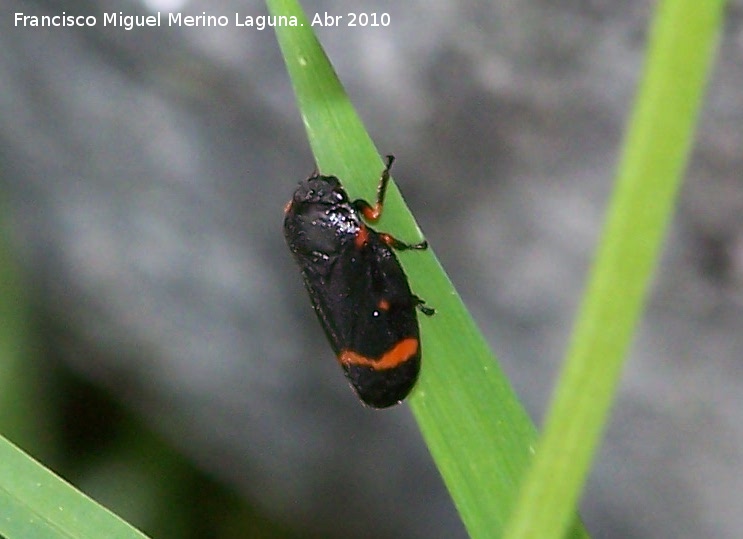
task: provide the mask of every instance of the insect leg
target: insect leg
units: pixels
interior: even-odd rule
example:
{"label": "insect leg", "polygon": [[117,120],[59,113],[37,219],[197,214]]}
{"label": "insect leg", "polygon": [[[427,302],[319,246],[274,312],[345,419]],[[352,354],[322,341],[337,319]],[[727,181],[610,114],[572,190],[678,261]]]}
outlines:
{"label": "insect leg", "polygon": [[421,311],[424,315],[428,316],[432,316],[437,312],[434,308],[426,306],[424,300],[417,296],[413,295],[413,299],[415,303],[416,308]]}
{"label": "insect leg", "polygon": [[387,233],[379,233],[379,237],[385,244],[394,249],[403,251],[406,250],[424,250],[428,248],[428,244],[426,240],[420,241],[422,242],[412,244],[403,242],[399,240],[391,235]]}
{"label": "insect leg", "polygon": [[389,172],[395,159],[393,155],[387,155],[385,167],[380,178],[377,190],[377,199],[374,206],[370,205],[366,200],[360,199],[354,201],[353,205],[368,221],[375,221],[379,219],[382,213],[383,209],[384,200],[388,183],[390,178]]}

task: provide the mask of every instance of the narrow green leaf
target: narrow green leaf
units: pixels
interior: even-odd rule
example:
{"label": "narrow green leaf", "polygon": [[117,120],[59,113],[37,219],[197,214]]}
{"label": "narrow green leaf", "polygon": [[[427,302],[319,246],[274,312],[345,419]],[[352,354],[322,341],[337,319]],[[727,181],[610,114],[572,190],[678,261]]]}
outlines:
{"label": "narrow green leaf", "polygon": [[615,190],[590,280],[576,324],[564,368],[546,422],[545,432],[508,529],[507,538],[560,539],[569,523],[606,421],[620,375],[623,361],[644,303],[649,281],[659,255],[661,245],[687,159],[700,104],[721,25],[724,0],[664,0],[659,4],[650,36],[646,68],[626,137]]}
{"label": "narrow green leaf", "polygon": [[[427,444],[471,536],[488,539],[499,536],[515,497],[517,485],[529,462],[536,434],[533,425],[514,394],[485,341],[432,251],[406,252],[399,255],[415,292],[438,311],[432,318],[421,317],[423,364],[421,377],[409,401]],[[276,27],[276,33],[288,70],[311,147],[320,171],[341,177],[351,197],[372,199],[383,163],[380,157],[297,2],[290,0],[267,0],[271,15],[297,17],[300,27]],[[406,241],[417,241],[421,234],[395,186],[390,184],[381,229],[390,230]],[[287,197],[296,183],[292,180],[287,186]],[[584,534],[578,525],[575,536]]]}
{"label": "narrow green leaf", "polygon": [[[116,539],[143,539],[145,536],[84,495],[0,436],[0,539],[98,539],[102,537]],[[39,444],[44,422],[39,416],[44,406],[36,394],[37,389],[32,382],[35,372],[34,362],[30,361],[26,303],[18,272],[5,237],[0,229],[0,340],[0,429],[27,443]]]}
{"label": "narrow green leaf", "polygon": [[85,539],[147,539],[144,535],[70,485],[0,436],[0,537],[7,539],[57,539],[62,538]]}

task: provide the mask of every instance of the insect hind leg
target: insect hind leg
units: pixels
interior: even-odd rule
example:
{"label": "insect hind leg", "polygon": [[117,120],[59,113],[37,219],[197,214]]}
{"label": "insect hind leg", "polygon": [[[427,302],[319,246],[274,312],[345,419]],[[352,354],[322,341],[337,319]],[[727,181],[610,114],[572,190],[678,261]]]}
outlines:
{"label": "insect hind leg", "polygon": [[422,313],[427,316],[433,316],[437,311],[433,308],[427,306],[425,300],[413,294],[413,299],[415,303],[415,307]]}

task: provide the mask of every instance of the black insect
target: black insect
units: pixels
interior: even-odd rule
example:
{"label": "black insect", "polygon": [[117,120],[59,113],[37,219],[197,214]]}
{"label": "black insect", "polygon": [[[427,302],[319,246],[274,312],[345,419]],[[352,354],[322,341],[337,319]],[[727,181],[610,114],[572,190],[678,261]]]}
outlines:
{"label": "black insect", "polygon": [[379,182],[376,202],[373,206],[364,200],[350,201],[338,178],[317,173],[302,181],[285,209],[284,232],[287,243],[300,269],[314,308],[339,362],[360,399],[369,406],[383,408],[398,403],[407,396],[417,380],[421,361],[421,349],[416,309],[430,316],[435,312],[410,290],[407,277],[392,250],[427,249],[427,241],[408,245],[387,234],[377,232],[365,224],[360,215],[368,221],[376,221],[381,215],[393,156],[387,156],[387,162]]}

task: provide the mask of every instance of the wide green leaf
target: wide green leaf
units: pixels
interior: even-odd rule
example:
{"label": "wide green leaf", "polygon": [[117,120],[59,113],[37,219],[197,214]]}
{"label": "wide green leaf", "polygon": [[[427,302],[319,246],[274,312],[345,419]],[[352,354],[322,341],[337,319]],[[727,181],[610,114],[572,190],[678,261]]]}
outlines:
{"label": "wide green leaf", "polygon": [[[425,439],[471,537],[490,538],[500,535],[514,500],[517,486],[530,460],[536,435],[533,425],[511,388],[488,346],[431,249],[425,252],[406,252],[399,255],[415,293],[438,311],[434,317],[421,317],[423,364],[421,377],[409,401]],[[335,175],[342,179],[352,198],[373,199],[376,184],[384,162],[364,127],[298,3],[291,0],[267,0],[271,15],[296,17],[299,26],[277,26],[276,32],[296,96],[299,109],[318,168],[322,173]],[[391,184],[386,201],[384,216],[379,227],[406,241],[419,241],[421,233],[395,186]],[[287,194],[293,189],[295,181],[287,182]]]}

